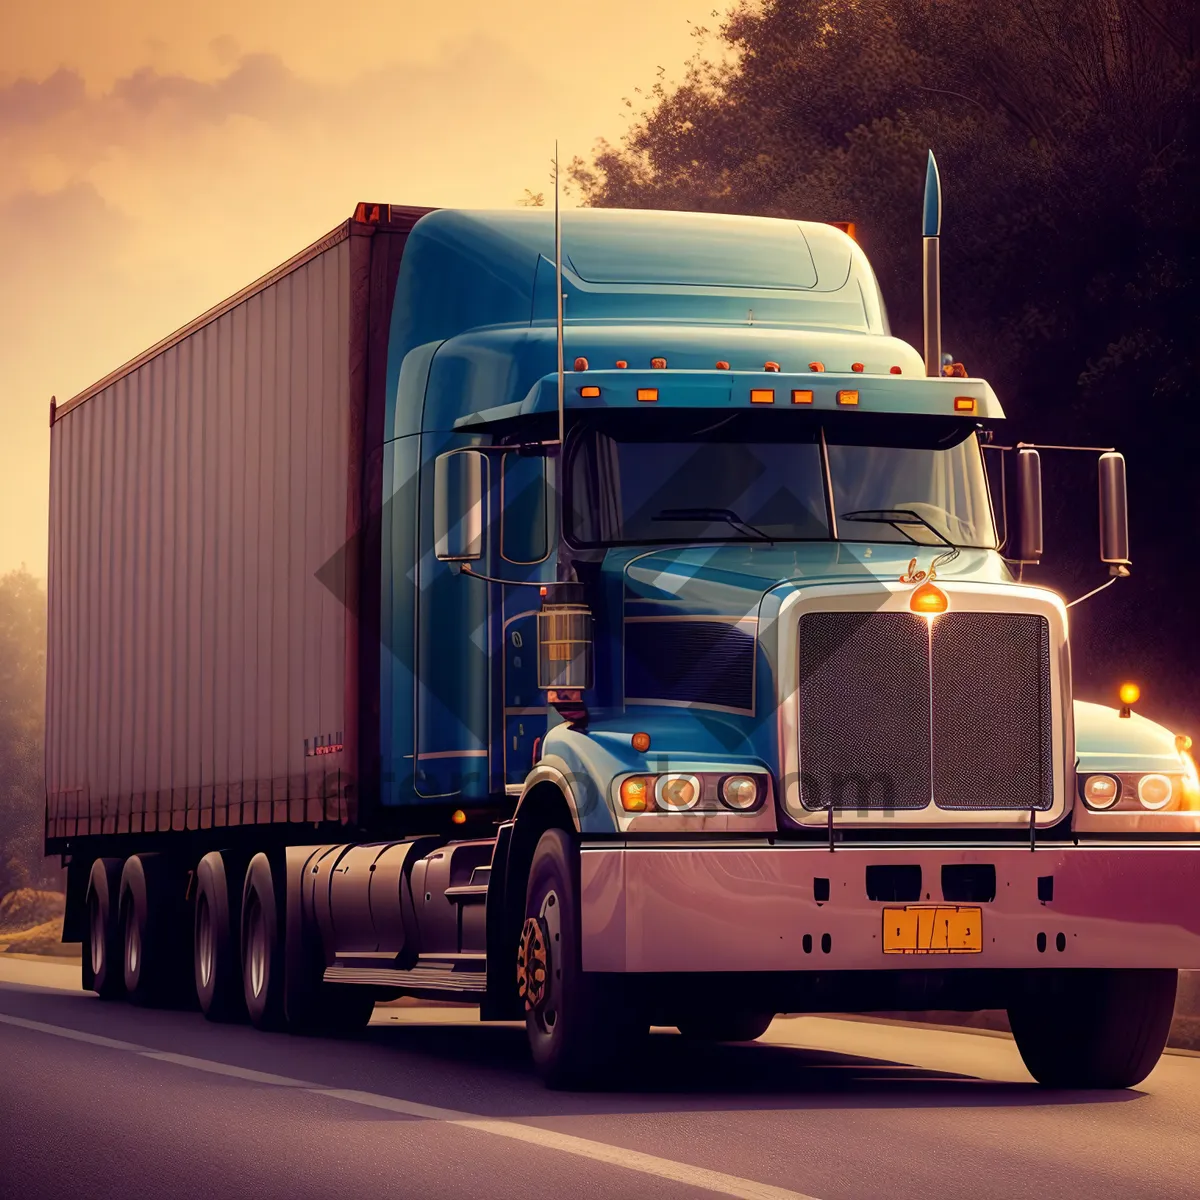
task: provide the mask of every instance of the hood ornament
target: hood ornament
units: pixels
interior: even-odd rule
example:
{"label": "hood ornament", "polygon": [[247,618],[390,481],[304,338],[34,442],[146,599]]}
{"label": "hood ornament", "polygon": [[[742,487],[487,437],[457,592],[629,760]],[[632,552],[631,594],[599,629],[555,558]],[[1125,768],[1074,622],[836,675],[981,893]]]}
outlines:
{"label": "hood ornament", "polygon": [[958,549],[953,549],[936,557],[927,571],[918,568],[916,556],[911,559],[906,572],[899,577],[899,581],[905,584],[916,585],[909,599],[909,608],[916,613],[931,616],[947,611],[949,603],[946,593],[933,582],[937,577],[937,568],[953,560],[958,554]]}

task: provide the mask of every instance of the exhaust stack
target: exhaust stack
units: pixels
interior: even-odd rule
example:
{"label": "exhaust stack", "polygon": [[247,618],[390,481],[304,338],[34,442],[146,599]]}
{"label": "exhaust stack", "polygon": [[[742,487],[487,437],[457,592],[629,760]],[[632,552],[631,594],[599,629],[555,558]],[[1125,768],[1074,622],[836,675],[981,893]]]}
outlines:
{"label": "exhaust stack", "polygon": [[931,149],[928,158],[924,197],[923,228],[924,330],[924,358],[927,376],[941,376],[940,267],[940,249],[941,199],[940,178],[935,158]]}

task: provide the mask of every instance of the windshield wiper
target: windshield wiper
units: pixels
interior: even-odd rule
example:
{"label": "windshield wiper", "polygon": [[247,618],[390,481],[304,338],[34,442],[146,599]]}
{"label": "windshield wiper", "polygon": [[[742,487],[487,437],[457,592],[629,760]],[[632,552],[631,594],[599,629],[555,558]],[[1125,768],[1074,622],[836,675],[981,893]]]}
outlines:
{"label": "windshield wiper", "polygon": [[663,509],[651,519],[656,521],[679,520],[704,521],[722,521],[741,531],[748,531],[753,535],[764,541],[772,541],[769,535],[739,517],[736,513],[729,509],[697,507],[693,508]]}
{"label": "windshield wiper", "polygon": [[885,510],[859,510],[838,515],[838,520],[859,521],[889,524],[915,545],[923,545],[901,528],[901,524],[918,524],[930,531],[945,546],[957,552],[959,548],[931,523],[911,509],[887,509]]}

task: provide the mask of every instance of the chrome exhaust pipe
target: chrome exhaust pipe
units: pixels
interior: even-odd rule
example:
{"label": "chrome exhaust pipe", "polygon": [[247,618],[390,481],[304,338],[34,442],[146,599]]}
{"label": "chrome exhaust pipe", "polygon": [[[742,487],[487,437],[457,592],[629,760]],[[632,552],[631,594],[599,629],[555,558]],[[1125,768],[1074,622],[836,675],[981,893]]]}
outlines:
{"label": "chrome exhaust pipe", "polygon": [[941,376],[940,263],[939,243],[941,218],[941,194],[939,173],[933,151],[929,150],[924,197],[923,230],[924,326],[924,360],[927,377]]}

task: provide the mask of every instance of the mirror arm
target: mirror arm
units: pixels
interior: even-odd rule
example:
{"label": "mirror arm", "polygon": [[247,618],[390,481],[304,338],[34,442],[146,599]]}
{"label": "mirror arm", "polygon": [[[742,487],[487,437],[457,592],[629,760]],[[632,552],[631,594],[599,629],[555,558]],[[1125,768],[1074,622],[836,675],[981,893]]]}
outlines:
{"label": "mirror arm", "polygon": [[1113,568],[1112,576],[1104,583],[1065,605],[1068,609],[1092,597],[1106,589],[1116,582],[1118,578],[1128,577],[1129,573],[1127,569],[1120,571],[1116,568]]}
{"label": "mirror arm", "polygon": [[462,562],[459,568],[459,573],[484,581],[509,586],[531,586],[544,588],[550,585],[544,580],[523,581],[511,580],[487,575],[473,570],[467,562]]}

